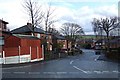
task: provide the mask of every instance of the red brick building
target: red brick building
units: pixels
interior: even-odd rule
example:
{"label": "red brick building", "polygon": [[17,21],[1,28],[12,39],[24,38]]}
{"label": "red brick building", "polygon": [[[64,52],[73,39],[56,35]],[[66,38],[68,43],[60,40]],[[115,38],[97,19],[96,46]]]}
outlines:
{"label": "red brick building", "polygon": [[[44,59],[43,51],[43,47],[41,45],[41,40],[37,37],[31,35],[27,35],[28,33],[25,33],[26,35],[20,34],[13,34],[8,30],[7,25],[9,23],[2,20],[0,20],[0,48],[1,46],[0,50],[0,54],[1,58],[0,59],[0,63],[6,64],[21,63],[30,62],[39,61]],[[20,31],[29,30],[25,28]]]}
{"label": "red brick building", "polygon": [[9,36],[6,40],[5,38],[5,44],[3,49],[4,51],[3,56],[4,60],[4,64],[19,63],[30,62],[43,60],[44,55],[43,55],[42,51],[42,47],[39,45],[41,45],[41,41],[36,37],[28,35],[13,35]]}
{"label": "red brick building", "polygon": [[2,51],[3,53],[4,40],[4,39],[10,35],[10,33],[7,27],[8,22],[4,21],[0,19],[0,63],[3,63],[2,54],[3,56]]}
{"label": "red brick building", "polygon": [[[15,29],[11,31],[11,33],[16,34],[21,34],[28,35],[32,35],[33,37],[33,35],[37,37],[38,38],[42,41],[42,44],[44,44],[44,42],[47,42],[47,48],[48,50],[52,50],[52,38],[51,34],[45,33],[45,31],[37,27],[34,28],[34,31],[33,31],[31,23],[26,23],[28,24],[21,27]],[[33,33],[34,33],[35,34],[33,34]]]}
{"label": "red brick building", "polygon": [[0,19],[0,31],[8,31],[9,29],[7,27],[8,22],[4,21]]}

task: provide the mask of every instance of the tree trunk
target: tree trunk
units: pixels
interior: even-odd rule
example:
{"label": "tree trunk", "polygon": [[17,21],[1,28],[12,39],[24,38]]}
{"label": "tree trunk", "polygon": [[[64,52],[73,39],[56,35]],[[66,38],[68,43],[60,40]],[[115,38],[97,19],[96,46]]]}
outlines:
{"label": "tree trunk", "polygon": [[110,51],[110,44],[109,35],[109,31],[107,34],[107,53],[111,52]]}

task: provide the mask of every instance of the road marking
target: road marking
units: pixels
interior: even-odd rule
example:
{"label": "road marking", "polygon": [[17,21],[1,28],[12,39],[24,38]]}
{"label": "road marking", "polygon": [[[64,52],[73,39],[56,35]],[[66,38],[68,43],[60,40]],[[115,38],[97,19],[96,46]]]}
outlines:
{"label": "road marking", "polygon": [[99,55],[98,57],[93,60],[97,61],[97,59],[101,56]]}
{"label": "road marking", "polygon": [[25,74],[25,72],[12,72],[15,74]]}
{"label": "road marking", "polygon": [[119,73],[119,71],[113,71],[111,72],[118,73]]}
{"label": "road marking", "polygon": [[72,64],[74,61],[73,60],[69,63]]}
{"label": "road marking", "polygon": [[55,72],[43,72],[43,74],[55,74]]}
{"label": "road marking", "polygon": [[15,67],[3,68],[2,67],[3,70],[7,69],[11,69],[22,68],[31,67],[31,65],[27,65],[29,66],[25,66]]}
{"label": "road marking", "polygon": [[91,71],[87,71],[86,70],[87,74],[91,74],[93,72]]}
{"label": "road marking", "polygon": [[69,72],[69,74],[79,74],[79,72]]}
{"label": "road marking", "polygon": [[10,74],[12,72],[1,72],[4,74]]}
{"label": "road marking", "polygon": [[29,72],[29,74],[40,74],[40,72]]}
{"label": "road marking", "polygon": [[109,71],[101,71],[104,73],[109,73]]}
{"label": "road marking", "polygon": [[101,74],[103,72],[99,71],[92,71],[98,74]]}
{"label": "road marking", "polygon": [[67,72],[55,72],[58,74],[67,74]]}
{"label": "road marking", "polygon": [[87,74],[87,72],[75,66],[72,66],[78,70],[82,71],[82,72]]}

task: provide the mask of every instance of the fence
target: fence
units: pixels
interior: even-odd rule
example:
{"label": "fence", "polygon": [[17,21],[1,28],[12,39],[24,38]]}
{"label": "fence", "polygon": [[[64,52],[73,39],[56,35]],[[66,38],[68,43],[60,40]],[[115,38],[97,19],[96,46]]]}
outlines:
{"label": "fence", "polygon": [[6,48],[4,48],[4,51],[2,53],[2,62],[0,63],[7,64],[22,63],[28,62],[32,62],[36,61],[43,60],[43,57],[42,48],[38,46],[36,47],[30,47],[32,46],[26,47],[22,47],[18,46],[20,47]]}

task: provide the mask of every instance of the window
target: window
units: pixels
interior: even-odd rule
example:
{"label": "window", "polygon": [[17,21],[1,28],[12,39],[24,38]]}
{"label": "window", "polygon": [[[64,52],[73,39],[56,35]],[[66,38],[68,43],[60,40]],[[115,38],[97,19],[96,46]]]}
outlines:
{"label": "window", "polygon": [[0,46],[4,45],[4,37],[0,37]]}

